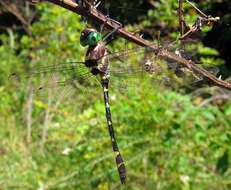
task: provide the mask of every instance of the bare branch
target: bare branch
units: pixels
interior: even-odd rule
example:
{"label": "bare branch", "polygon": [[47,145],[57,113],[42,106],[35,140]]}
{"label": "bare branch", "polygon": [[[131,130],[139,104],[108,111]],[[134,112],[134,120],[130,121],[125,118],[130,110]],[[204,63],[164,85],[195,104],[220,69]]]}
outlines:
{"label": "bare branch", "polygon": [[196,32],[200,31],[203,26],[206,25],[211,25],[209,24],[217,22],[221,19],[218,17],[212,17],[211,15],[207,15],[201,11],[198,7],[191,2],[187,0],[185,1],[188,3],[200,14],[191,28],[190,26],[189,29],[185,34],[183,34],[182,29],[183,26],[181,26],[182,23],[181,22],[186,25],[186,24],[182,15],[183,14],[181,8],[182,10],[182,0],[179,0],[179,11],[178,11],[180,23],[181,34],[180,40],[184,40],[191,35]]}
{"label": "bare branch", "polygon": [[202,26],[207,25],[208,25],[213,22],[216,22],[221,18],[217,17],[205,17],[207,18],[203,17],[198,17],[196,21],[192,27],[190,27],[190,28],[185,34],[180,37],[181,40],[183,40],[190,36],[192,34],[196,32],[201,30]]}
{"label": "bare branch", "polygon": [[8,0],[4,0],[6,1],[0,1],[0,3],[4,8],[5,9],[16,17],[17,17],[17,18],[22,24],[23,28],[26,32],[26,33],[30,35],[31,33],[31,31],[29,29],[29,24],[26,19],[19,10],[15,4]]}
{"label": "bare branch", "polygon": [[197,5],[195,5],[191,2],[187,0],[185,1],[190,4],[194,9],[198,11],[199,15],[200,13],[202,17],[207,17],[207,15],[201,11],[198,7],[195,6]]}
{"label": "bare branch", "polygon": [[180,33],[182,37],[184,34],[184,29],[185,23],[183,13],[183,0],[178,0],[179,5],[178,12],[179,21]]}

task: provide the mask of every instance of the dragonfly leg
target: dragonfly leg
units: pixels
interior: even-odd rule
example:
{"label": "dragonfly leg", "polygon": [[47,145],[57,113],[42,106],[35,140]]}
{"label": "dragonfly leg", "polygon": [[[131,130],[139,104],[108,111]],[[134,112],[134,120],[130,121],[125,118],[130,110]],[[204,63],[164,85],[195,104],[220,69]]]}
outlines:
{"label": "dragonfly leg", "polygon": [[115,136],[114,129],[113,129],[111,116],[109,100],[109,95],[108,91],[109,81],[108,79],[102,79],[101,82],[103,88],[104,96],[104,100],[106,112],[107,125],[108,127],[109,133],[111,140],[113,150],[115,154],[115,159],[116,163],[120,178],[122,184],[125,184],[126,180],[126,171],[124,162],[118,147],[117,142]]}
{"label": "dragonfly leg", "polygon": [[105,23],[109,22],[107,21],[113,22],[118,25],[116,28],[115,28],[110,32],[103,36],[103,41],[107,43],[105,44],[109,44],[113,39],[113,36],[119,29],[123,27],[121,23],[112,19],[111,19],[107,14],[106,19],[104,23],[101,27],[101,28],[100,32],[101,30],[101,34],[104,28]]}

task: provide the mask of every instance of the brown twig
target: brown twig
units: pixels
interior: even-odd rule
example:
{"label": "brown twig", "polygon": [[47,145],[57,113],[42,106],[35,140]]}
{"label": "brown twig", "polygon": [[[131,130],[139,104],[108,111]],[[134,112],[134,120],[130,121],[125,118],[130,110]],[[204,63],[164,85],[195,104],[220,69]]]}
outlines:
{"label": "brown twig", "polygon": [[4,8],[5,9],[15,16],[22,24],[23,28],[24,29],[26,33],[30,35],[31,33],[31,31],[29,29],[29,23],[27,21],[18,9],[16,5],[10,1],[8,0],[3,0],[5,1],[0,1],[0,3]]}
{"label": "brown twig", "polygon": [[175,53],[169,51],[162,47],[161,46],[152,44],[148,41],[138,36],[134,36],[132,33],[127,31],[123,28],[119,28],[119,24],[113,21],[93,7],[92,6],[90,10],[87,10],[80,6],[78,4],[71,0],[45,0],[47,1],[62,7],[78,14],[84,17],[89,20],[90,20],[99,24],[104,24],[106,28],[107,28],[111,30],[118,28],[117,33],[117,34],[126,39],[141,46],[150,48],[151,50],[161,58],[175,62],[176,62],[186,67],[194,72],[201,74],[213,84],[217,86],[225,88],[231,90],[231,83],[222,80],[217,78],[206,70],[197,66],[193,61],[185,59],[185,58],[177,56]]}
{"label": "brown twig", "polygon": [[182,36],[184,35],[184,27],[185,23],[183,13],[183,0],[178,0],[179,7],[178,10],[179,24],[181,37]]}
{"label": "brown twig", "polygon": [[199,16],[193,26],[191,27],[190,28],[185,34],[180,37],[181,40],[184,40],[185,39],[192,34],[198,31],[200,31],[203,25],[208,25],[213,22],[216,22],[221,18],[217,17],[208,17],[204,18],[206,17],[201,17]]}
{"label": "brown twig", "polygon": [[210,25],[212,23],[218,22],[220,18],[218,17],[213,17],[209,15],[207,15],[203,12],[191,2],[188,0],[185,1],[190,4],[199,14],[199,15],[192,27],[189,27],[189,29],[185,34],[182,30],[183,27],[187,25],[186,24],[184,20],[182,6],[182,0],[179,0],[179,8],[178,12],[180,25],[180,29],[181,35],[180,40],[184,40],[192,34],[201,30],[202,26],[206,25]]}
{"label": "brown twig", "polygon": [[191,2],[188,0],[185,1],[190,4],[201,16],[206,18],[208,16],[206,14],[201,11],[198,7],[195,6],[197,5],[195,5]]}

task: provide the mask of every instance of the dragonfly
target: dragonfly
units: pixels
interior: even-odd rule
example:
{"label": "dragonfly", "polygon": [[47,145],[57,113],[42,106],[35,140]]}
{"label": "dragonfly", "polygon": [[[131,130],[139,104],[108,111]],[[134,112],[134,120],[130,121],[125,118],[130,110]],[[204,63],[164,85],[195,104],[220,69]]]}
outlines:
{"label": "dragonfly", "polygon": [[[108,50],[107,46],[111,41],[111,37],[116,33],[116,29],[104,35],[92,27],[88,27],[82,31],[80,37],[80,43],[83,47],[87,47],[85,61],[71,61],[63,64],[59,64],[40,67],[34,70],[29,71],[25,76],[27,78],[42,76],[52,73],[59,73],[71,71],[72,75],[69,79],[59,80],[54,79],[54,83],[57,85],[62,85],[71,84],[75,79],[88,80],[92,76],[96,76],[103,90],[103,96],[107,126],[113,151],[115,154],[115,161],[117,168],[119,177],[122,184],[126,184],[126,170],[125,163],[118,145],[113,125],[109,97],[109,84],[114,75],[118,75],[119,79],[123,75],[129,76],[127,78],[139,75],[139,76],[143,77],[143,73],[148,74],[155,79],[157,78],[156,73],[158,72],[162,72],[158,62],[158,56],[152,49],[145,47],[132,48],[112,53]],[[166,68],[174,71],[174,74],[178,75],[184,73],[184,68],[178,66],[174,63],[166,62]],[[128,56],[132,57],[134,62],[137,62],[137,59],[143,61],[138,63],[138,65],[133,64],[129,65],[125,65],[125,60]],[[204,77],[192,74],[191,74],[195,81],[202,81]],[[161,81],[168,82],[169,78],[162,76]],[[50,85],[50,82],[48,86],[44,85],[41,86],[37,89],[42,90]],[[20,77],[20,75],[12,72],[11,77]]]}
{"label": "dragonfly", "polygon": [[88,67],[93,75],[99,75],[101,80],[101,84],[103,89],[104,102],[105,106],[107,125],[112,145],[112,148],[115,154],[115,159],[119,174],[120,180],[123,185],[126,181],[126,171],[124,161],[119,149],[116,139],[115,134],[112,123],[112,119],[109,100],[109,77],[110,79],[109,70],[109,63],[107,60],[107,56],[108,52],[104,42],[106,39],[102,40],[101,34],[96,31],[95,29],[91,28],[86,28],[81,34],[80,38],[80,42],[82,46],[88,46],[88,51],[87,49],[86,57],[85,66]]}

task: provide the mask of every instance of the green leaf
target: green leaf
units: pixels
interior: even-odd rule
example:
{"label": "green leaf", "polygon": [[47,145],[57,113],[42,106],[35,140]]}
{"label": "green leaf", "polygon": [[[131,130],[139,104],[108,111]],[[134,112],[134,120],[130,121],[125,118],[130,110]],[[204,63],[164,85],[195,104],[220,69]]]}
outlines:
{"label": "green leaf", "polygon": [[216,170],[222,175],[228,170],[229,166],[229,155],[227,149],[222,156],[218,159],[216,166]]}

